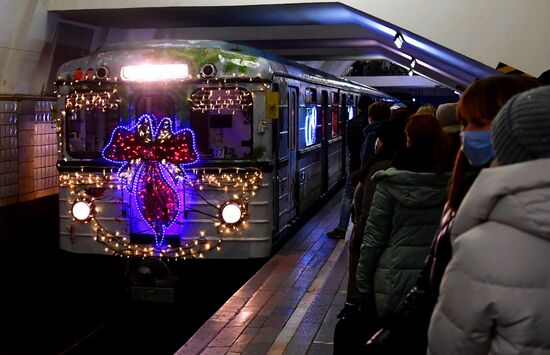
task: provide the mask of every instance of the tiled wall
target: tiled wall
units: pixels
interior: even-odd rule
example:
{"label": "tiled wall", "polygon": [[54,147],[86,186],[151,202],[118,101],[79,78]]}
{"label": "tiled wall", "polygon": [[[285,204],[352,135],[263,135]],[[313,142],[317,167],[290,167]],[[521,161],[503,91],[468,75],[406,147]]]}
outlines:
{"label": "tiled wall", "polygon": [[34,190],[36,191],[52,189],[57,187],[58,183],[58,175],[56,167],[56,162],[58,157],[57,152],[57,139],[51,112],[54,103],[50,101],[37,101],[35,111],[34,138]]}
{"label": "tiled wall", "polygon": [[57,156],[57,145],[55,128],[51,111],[56,101],[52,98],[14,98],[0,98],[0,206],[21,202],[56,193],[58,182],[56,166]]}
{"label": "tiled wall", "polygon": [[17,201],[18,189],[18,172],[17,127],[17,101],[0,101],[0,201]]}

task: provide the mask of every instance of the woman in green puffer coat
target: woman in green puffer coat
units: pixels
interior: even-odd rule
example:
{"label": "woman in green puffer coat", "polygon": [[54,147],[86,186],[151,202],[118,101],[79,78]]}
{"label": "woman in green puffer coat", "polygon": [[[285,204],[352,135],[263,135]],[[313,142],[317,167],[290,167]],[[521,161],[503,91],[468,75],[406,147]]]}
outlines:
{"label": "woman in green puffer coat", "polygon": [[357,273],[358,288],[369,307],[375,308],[377,315],[382,322],[392,316],[393,312],[414,284],[428,254],[432,239],[438,227],[442,211],[446,198],[449,174],[452,164],[449,143],[437,120],[430,115],[412,115],[406,127],[407,148],[395,158],[391,168],[377,173],[371,178],[378,183],[365,229]]}

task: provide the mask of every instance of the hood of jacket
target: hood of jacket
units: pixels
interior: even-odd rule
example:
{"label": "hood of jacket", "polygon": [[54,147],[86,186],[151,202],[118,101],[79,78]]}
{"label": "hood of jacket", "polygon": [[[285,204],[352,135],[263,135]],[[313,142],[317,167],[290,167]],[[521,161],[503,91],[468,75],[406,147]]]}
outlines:
{"label": "hood of jacket", "polygon": [[544,239],[550,239],[550,159],[539,159],[531,161],[499,167],[483,169],[465,197],[457,213],[452,230],[452,238],[454,239],[470,229],[480,224],[491,221],[510,226]]}
{"label": "hood of jacket", "polygon": [[449,173],[442,174],[421,172],[415,172],[403,170],[399,170],[392,167],[386,170],[380,171],[373,175],[372,180],[384,185],[388,192],[400,203],[408,207],[417,208],[429,208],[437,206],[442,206],[446,200],[447,194],[448,182],[450,177]]}

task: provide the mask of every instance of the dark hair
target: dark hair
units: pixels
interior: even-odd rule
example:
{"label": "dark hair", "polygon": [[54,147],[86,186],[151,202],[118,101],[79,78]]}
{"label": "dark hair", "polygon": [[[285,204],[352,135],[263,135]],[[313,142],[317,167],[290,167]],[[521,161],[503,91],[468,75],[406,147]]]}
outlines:
{"label": "dark hair", "polygon": [[382,146],[381,150],[373,155],[362,165],[360,170],[354,175],[354,184],[360,181],[365,181],[371,167],[379,161],[388,160],[392,160],[396,153],[404,148],[406,143],[406,138],[404,132],[405,127],[411,114],[410,110],[402,108],[394,111],[402,110],[396,115],[392,115],[391,119],[382,123],[380,127],[376,131],[377,138],[379,138],[382,142]]}
{"label": "dark hair", "polygon": [[[471,123],[477,126],[483,126],[490,124],[502,106],[513,96],[522,92],[541,85],[536,79],[524,76],[495,76],[479,80],[470,85],[465,91],[457,105],[457,116],[464,126]],[[448,205],[452,210],[456,211],[465,195],[480,170],[472,168],[461,150],[457,154],[450,182],[448,193]]]}
{"label": "dark hair", "polygon": [[540,86],[540,83],[534,78],[523,76],[494,76],[482,79],[475,82],[466,89],[457,105],[457,118],[465,125],[471,123],[477,126],[481,127],[490,123],[504,104],[514,95],[532,88]]}
{"label": "dark hair", "polygon": [[398,169],[420,172],[431,172],[442,173],[446,171],[450,171],[452,164],[452,158],[450,155],[450,145],[447,136],[442,129],[438,121],[432,115],[426,114],[414,114],[410,118],[405,128],[405,132],[408,138],[409,145],[402,153],[399,158],[394,160],[394,166]]}
{"label": "dark hair", "polygon": [[371,104],[368,108],[368,116],[373,122],[377,122],[389,119],[391,114],[391,112],[390,108],[388,104],[384,102],[379,101]]}

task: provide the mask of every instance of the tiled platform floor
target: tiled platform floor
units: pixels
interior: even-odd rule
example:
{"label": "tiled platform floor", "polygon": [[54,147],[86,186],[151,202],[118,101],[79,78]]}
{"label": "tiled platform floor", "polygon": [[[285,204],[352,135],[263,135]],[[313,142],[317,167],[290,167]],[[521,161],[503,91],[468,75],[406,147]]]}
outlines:
{"label": "tiled platform floor", "polygon": [[336,240],[328,238],[325,233],[337,224],[340,196],[338,194],[314,217],[238,291],[179,349],[177,355],[198,354],[332,354],[334,326],[337,320],[336,316],[344,304],[346,295],[347,271],[347,243],[344,239]]}

